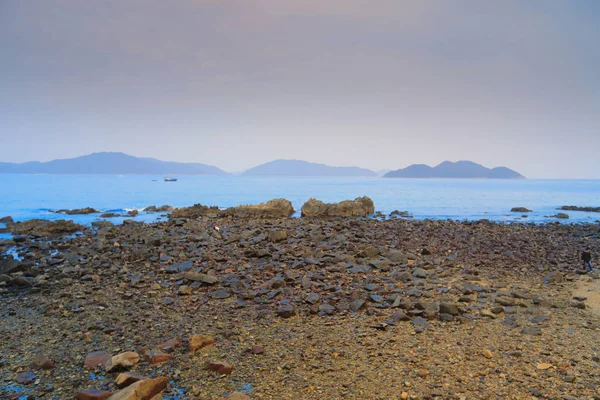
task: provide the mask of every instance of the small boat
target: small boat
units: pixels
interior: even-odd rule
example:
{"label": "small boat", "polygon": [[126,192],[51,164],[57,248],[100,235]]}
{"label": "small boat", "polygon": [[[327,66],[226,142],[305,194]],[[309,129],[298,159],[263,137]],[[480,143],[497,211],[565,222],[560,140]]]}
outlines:
{"label": "small boat", "polygon": [[177,178],[175,178],[165,177],[164,180],[166,182],[176,182],[177,180]]}

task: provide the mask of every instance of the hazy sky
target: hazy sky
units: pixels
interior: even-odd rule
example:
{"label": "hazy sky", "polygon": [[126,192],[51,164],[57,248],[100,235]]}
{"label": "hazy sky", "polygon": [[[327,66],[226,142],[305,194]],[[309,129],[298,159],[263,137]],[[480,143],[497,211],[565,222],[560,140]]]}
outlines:
{"label": "hazy sky", "polygon": [[0,161],[18,162],[72,157],[99,151],[122,151],[133,155],[212,164],[229,171],[242,170],[276,158],[292,158],[338,165],[355,165],[373,169],[397,169],[413,163],[437,164],[442,161],[468,159],[492,167],[505,164],[529,177],[600,178],[600,0],[430,0],[93,0],[0,0]]}

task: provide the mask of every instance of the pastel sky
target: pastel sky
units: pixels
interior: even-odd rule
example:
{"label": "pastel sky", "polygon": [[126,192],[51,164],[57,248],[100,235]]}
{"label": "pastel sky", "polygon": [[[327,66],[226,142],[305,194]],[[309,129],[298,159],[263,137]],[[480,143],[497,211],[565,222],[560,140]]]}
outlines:
{"label": "pastel sky", "polygon": [[492,167],[505,164],[529,177],[600,178],[600,0],[418,0],[26,0],[0,0],[0,161],[18,162],[73,157],[99,151],[116,151],[173,161],[204,162],[233,172],[275,159],[291,158],[337,165],[354,165],[374,169],[397,169],[415,163],[437,164],[445,160],[471,160]]}

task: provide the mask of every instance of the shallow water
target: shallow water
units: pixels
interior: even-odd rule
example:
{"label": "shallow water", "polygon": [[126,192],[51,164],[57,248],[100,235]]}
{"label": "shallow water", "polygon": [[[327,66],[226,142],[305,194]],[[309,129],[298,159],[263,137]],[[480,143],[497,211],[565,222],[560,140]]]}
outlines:
{"label": "shallow water", "polygon": [[[35,218],[52,219],[70,219],[87,224],[99,219],[98,215],[64,215],[54,213],[50,210],[94,207],[103,212],[123,213],[133,209],[140,210],[148,206],[168,204],[176,207],[189,206],[198,203],[223,207],[264,202],[273,198],[282,197],[289,199],[297,211],[311,196],[327,202],[334,202],[366,195],[373,199],[377,210],[388,214],[394,210],[407,211],[417,218],[469,220],[486,219],[497,221],[519,221],[544,222],[557,220],[549,217],[557,213],[557,208],[563,205],[600,206],[600,180],[497,180],[346,178],[283,177],[217,177],[183,176],[176,182],[164,182],[163,177],[151,176],[79,175],[24,175],[0,174],[0,185],[2,192],[0,199],[0,217],[10,215],[17,221]],[[566,212],[571,218],[563,222],[593,222],[600,219],[600,213]],[[518,213],[510,213],[511,207],[526,207],[534,211],[525,219]],[[134,219],[149,222],[165,216],[141,213]],[[115,218],[111,221],[118,223],[126,218]]]}

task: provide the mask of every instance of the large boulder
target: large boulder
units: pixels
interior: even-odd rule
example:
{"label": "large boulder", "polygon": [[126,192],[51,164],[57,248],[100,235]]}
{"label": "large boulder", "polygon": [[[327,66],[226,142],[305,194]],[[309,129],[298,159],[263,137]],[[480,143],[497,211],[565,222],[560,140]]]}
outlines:
{"label": "large boulder", "polygon": [[67,210],[66,209],[54,211],[56,213],[58,213],[70,215],[81,215],[99,213],[101,212],[91,207],[86,207],[86,208]]}
{"label": "large boulder", "polygon": [[183,218],[195,218],[207,216],[212,216],[210,217],[218,216],[222,211],[218,207],[214,206],[205,206],[200,204],[196,204],[190,207],[178,208],[174,209],[170,216],[170,217],[174,219]]}
{"label": "large boulder", "polygon": [[369,197],[365,196],[352,200],[347,200],[337,203],[323,203],[322,201],[311,198],[302,206],[302,217],[348,217],[367,216],[374,213],[375,209],[373,201]]}
{"label": "large boulder", "polygon": [[511,209],[511,212],[526,213],[531,212],[533,211],[524,207],[515,207]]}
{"label": "large boulder", "polygon": [[229,208],[224,211],[224,215],[241,218],[287,218],[292,216],[295,211],[290,201],[282,198],[270,200],[266,203],[262,203],[257,205],[245,205]]}
{"label": "large boulder", "polygon": [[168,205],[159,206],[159,207],[153,205],[153,206],[146,207],[144,210],[146,212],[169,212],[173,211],[173,207]]}
{"label": "large boulder", "polygon": [[11,216],[7,216],[5,217],[0,218],[0,223],[9,224],[11,224],[15,222]]}
{"label": "large boulder", "polygon": [[20,261],[16,260],[11,256],[9,256],[5,258],[0,258],[0,274],[9,274],[15,272],[21,271],[22,269],[22,264]]}
{"label": "large boulder", "polygon": [[25,235],[34,233],[45,236],[63,234],[69,234],[86,229],[82,225],[76,224],[71,220],[60,220],[52,221],[36,219],[20,222],[8,226],[14,235]]}

